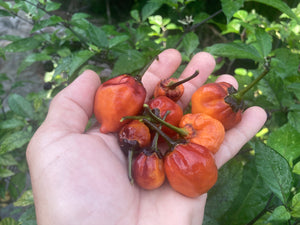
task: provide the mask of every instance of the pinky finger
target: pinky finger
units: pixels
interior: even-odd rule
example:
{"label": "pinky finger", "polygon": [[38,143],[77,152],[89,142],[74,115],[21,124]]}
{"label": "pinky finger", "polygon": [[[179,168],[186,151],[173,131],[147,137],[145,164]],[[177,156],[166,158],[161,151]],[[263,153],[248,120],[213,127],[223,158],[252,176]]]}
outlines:
{"label": "pinky finger", "polygon": [[266,121],[267,117],[266,113],[261,107],[254,106],[247,109],[243,114],[241,122],[231,129],[226,132],[224,140],[221,146],[219,151],[215,154],[215,158],[218,169],[219,168],[235,156],[244,145],[260,130]]}

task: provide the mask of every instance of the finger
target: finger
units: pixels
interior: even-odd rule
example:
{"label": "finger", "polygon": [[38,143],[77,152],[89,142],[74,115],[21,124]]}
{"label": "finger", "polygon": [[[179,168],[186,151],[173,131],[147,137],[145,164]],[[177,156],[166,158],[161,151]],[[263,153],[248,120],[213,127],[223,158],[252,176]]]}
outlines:
{"label": "finger", "polygon": [[200,52],[195,55],[191,60],[185,69],[182,73],[179,79],[183,79],[189,76],[190,76],[197,70],[199,71],[199,75],[193,79],[188,82],[184,83],[184,92],[181,98],[178,102],[179,105],[183,108],[185,108],[188,104],[190,100],[192,95],[207,79],[209,75],[213,72],[215,65],[215,61],[212,55],[208,53],[204,52]]}
{"label": "finger", "polygon": [[65,130],[71,132],[77,132],[81,133],[84,132],[87,123],[93,112],[94,96],[97,89],[100,84],[100,80],[98,75],[94,72],[90,70],[87,70],[75,80],[67,87],[54,97],[50,105],[48,114],[45,122],[49,125],[49,123],[57,129],[60,130]]}
{"label": "finger", "polygon": [[179,66],[181,62],[181,55],[177,50],[173,49],[167,49],[158,55],[158,60],[154,60],[154,61],[145,73],[142,78],[142,82],[147,92],[147,95],[146,100],[147,100],[152,97],[156,84],[162,79],[168,78],[169,77],[176,71]]}
{"label": "finger", "polygon": [[236,155],[243,146],[260,130],[266,121],[267,115],[265,111],[259,107],[255,106],[249,108],[243,113],[241,122],[237,124],[237,125],[226,132],[224,140],[219,150],[215,155],[216,164],[218,168],[219,168]]}
{"label": "finger", "polygon": [[232,84],[235,89],[238,89],[238,83],[236,79],[231,75],[225,74],[219,76],[218,77],[215,82],[226,82]]}

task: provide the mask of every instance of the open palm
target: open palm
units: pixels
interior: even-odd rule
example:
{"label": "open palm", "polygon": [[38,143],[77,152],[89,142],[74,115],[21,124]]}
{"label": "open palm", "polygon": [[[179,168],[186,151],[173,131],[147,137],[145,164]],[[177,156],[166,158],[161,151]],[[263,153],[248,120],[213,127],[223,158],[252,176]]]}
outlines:
{"label": "open palm", "polygon": [[[193,224],[201,225],[202,221],[206,198],[206,194],[196,198],[187,198],[171,189],[167,182],[161,187],[153,191],[147,191],[129,183],[127,176],[127,161],[120,149],[117,140],[113,134],[101,134],[97,125],[85,132],[88,119],[92,116],[95,91],[100,84],[99,77],[92,71],[86,71],[70,85],[62,91],[52,100],[47,117],[32,139],[27,150],[27,157],[30,170],[38,224],[43,225],[74,225],[79,224],[98,225],[103,224],[138,225],[154,224],[158,225]],[[242,120],[237,126],[226,132],[225,140],[219,151],[215,156],[217,166],[220,167],[235,155],[244,144],[261,128],[267,118],[265,113],[260,107],[251,107],[244,112]],[[161,79],[171,76],[176,70],[181,62],[180,54],[173,48],[160,53],[158,60],[155,60],[143,77],[142,81],[150,98],[156,83]],[[184,108],[189,102],[193,92],[204,83],[214,68],[215,62],[212,56],[206,53],[197,53],[180,76],[183,78],[192,74],[199,69],[199,76],[185,85],[185,92],[179,103]],[[217,81],[227,81],[238,87],[235,79],[229,75],[221,75]]]}

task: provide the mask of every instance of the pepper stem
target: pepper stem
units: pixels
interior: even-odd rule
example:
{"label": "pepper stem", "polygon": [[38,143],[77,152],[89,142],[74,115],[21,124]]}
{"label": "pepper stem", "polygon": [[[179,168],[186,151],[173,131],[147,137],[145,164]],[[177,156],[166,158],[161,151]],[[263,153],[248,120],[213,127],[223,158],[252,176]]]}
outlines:
{"label": "pepper stem", "polygon": [[174,89],[178,86],[196,77],[199,73],[199,72],[197,69],[192,75],[186,78],[171,84],[172,85],[168,85],[168,86],[170,89]]}
{"label": "pepper stem", "polygon": [[178,143],[172,139],[162,131],[161,130],[160,128],[159,128],[151,122],[149,120],[145,119],[142,121],[150,127],[150,128],[154,130],[168,142],[171,147],[175,147]]}
{"label": "pepper stem", "polygon": [[173,130],[182,136],[187,136],[189,133],[185,129],[177,127],[165,121],[159,117],[154,114],[151,110],[149,106],[150,105],[144,104],[144,108],[146,108],[150,116],[155,120],[161,124]]}
{"label": "pepper stem", "polygon": [[[153,150],[158,154],[160,155],[161,154],[158,148],[158,142],[159,134],[160,133],[156,132],[153,139],[151,147],[152,151]],[[167,116],[170,112],[171,111],[167,111],[164,116],[163,119],[164,120],[165,120]],[[162,126],[162,125],[160,123],[159,128],[160,130]]]}
{"label": "pepper stem", "polygon": [[134,182],[134,180],[132,174],[132,167],[133,153],[133,149],[130,149],[128,152],[128,177],[131,184],[135,183]]}
{"label": "pepper stem", "polygon": [[239,91],[235,94],[233,94],[234,98],[240,101],[241,101],[243,96],[255,85],[266,75],[267,75],[270,70],[269,65],[268,63],[265,67],[264,71],[254,80],[243,89]]}

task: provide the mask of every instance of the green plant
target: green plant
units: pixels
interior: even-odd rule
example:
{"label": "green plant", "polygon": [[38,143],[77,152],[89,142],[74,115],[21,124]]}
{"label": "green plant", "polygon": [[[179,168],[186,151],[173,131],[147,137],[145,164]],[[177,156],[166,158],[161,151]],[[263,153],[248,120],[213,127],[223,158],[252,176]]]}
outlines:
{"label": "green plant", "polygon": [[[0,57],[5,60],[7,55],[22,52],[29,52],[17,71],[21,74],[29,66],[39,61],[46,65],[45,74],[46,90],[22,96],[14,92],[21,83],[15,83],[12,89],[8,91],[0,84],[1,111],[0,116],[0,206],[14,203],[14,209],[0,222],[6,224],[35,224],[33,199],[30,186],[25,178],[28,173],[25,157],[26,145],[46,114],[48,104],[52,97],[88,67],[100,73],[104,68],[103,63],[113,71],[108,78],[125,73],[136,74],[164,48],[176,48],[181,52],[184,65],[197,51],[207,51],[215,56],[217,63],[216,69],[208,81],[214,81],[217,75],[223,73],[233,73],[242,88],[250,83],[262,73],[268,63],[270,70],[262,80],[243,96],[247,106],[260,105],[267,111],[269,118],[263,129],[258,133],[254,139],[244,146],[239,154],[219,171],[219,178],[214,188],[208,194],[204,224],[298,224],[300,219],[300,153],[299,149],[300,131],[300,113],[299,102],[300,78],[299,73],[300,51],[300,4],[292,0],[242,0],[232,1],[228,0],[212,1],[216,4],[206,4],[202,1],[172,1],[152,0],[134,3],[129,12],[124,12],[124,20],[102,25],[96,25],[94,18],[89,12],[78,12],[64,18],[58,14],[61,5],[58,1],[30,0],[17,0],[8,2],[0,0],[0,17],[21,18],[32,25],[30,37],[2,35],[0,39],[11,43],[0,49]],[[2,73],[0,79],[2,83],[11,78]],[[181,66],[174,76],[181,74]]]}

